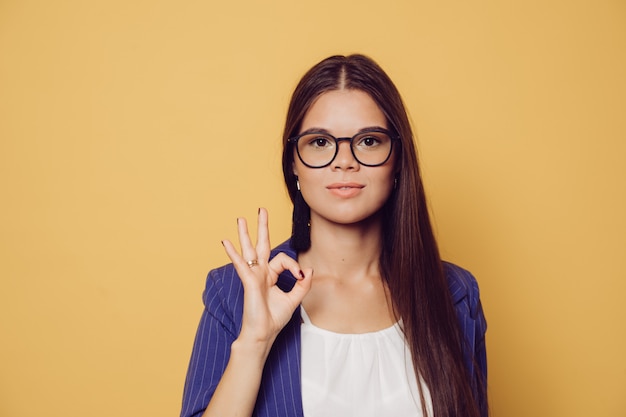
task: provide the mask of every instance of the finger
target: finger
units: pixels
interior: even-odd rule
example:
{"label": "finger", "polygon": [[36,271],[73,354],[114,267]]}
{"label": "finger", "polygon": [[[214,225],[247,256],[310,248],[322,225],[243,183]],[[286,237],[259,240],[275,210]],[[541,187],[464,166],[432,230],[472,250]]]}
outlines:
{"label": "finger", "polygon": [[287,270],[291,272],[294,277],[298,280],[304,279],[305,275],[298,262],[284,253],[279,253],[270,261],[268,265],[274,273],[273,275],[274,283],[277,281],[278,277],[283,271]]}
{"label": "finger", "polygon": [[241,256],[247,261],[257,260],[257,254],[255,249],[252,244],[248,231],[246,218],[237,218],[238,233],[241,249]]}
{"label": "finger", "polygon": [[250,268],[246,261],[237,251],[234,245],[228,240],[223,240],[222,243],[228,256],[235,267],[241,280],[244,285],[247,283],[248,274],[247,272]]}
{"label": "finger", "polygon": [[228,240],[222,240],[222,244],[228,256],[232,262],[236,265],[241,263],[245,264],[245,262],[232,243]]}
{"label": "finger", "polygon": [[256,252],[260,259],[266,260],[269,259],[271,247],[270,242],[269,236],[268,217],[268,211],[264,208],[260,208],[258,216],[258,224],[257,239]]}
{"label": "finger", "polygon": [[302,270],[304,278],[298,280],[290,292],[286,293],[286,295],[290,300],[293,305],[299,305],[310,290],[312,285],[313,273],[313,268],[304,268]]}

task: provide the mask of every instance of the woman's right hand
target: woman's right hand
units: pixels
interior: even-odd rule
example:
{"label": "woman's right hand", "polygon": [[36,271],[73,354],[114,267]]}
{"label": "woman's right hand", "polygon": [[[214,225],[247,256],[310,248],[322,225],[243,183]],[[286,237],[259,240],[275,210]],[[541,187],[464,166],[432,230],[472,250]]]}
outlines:
{"label": "woman's right hand", "polygon": [[[270,262],[269,258],[271,249],[269,238],[268,215],[267,210],[260,208],[258,218],[257,244],[253,246],[248,232],[246,219],[242,218],[237,219],[239,239],[242,253],[238,253],[233,244],[226,239],[222,242],[228,255],[237,271],[244,288],[244,305],[242,329],[237,340],[245,344],[263,346],[267,354],[277,335],[292,317],[293,313],[310,289],[313,270],[308,268],[302,270],[297,261],[283,253],[279,253]],[[288,269],[297,280],[291,292],[283,292],[277,285],[278,275]]]}

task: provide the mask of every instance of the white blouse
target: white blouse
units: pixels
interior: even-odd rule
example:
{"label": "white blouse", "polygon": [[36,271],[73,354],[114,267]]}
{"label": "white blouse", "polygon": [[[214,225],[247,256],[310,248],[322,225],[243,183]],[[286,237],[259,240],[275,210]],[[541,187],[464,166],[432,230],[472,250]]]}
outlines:
{"label": "white blouse", "polygon": [[[301,328],[302,350],[302,389],[304,417],[386,417],[423,416],[415,372],[413,368],[411,354],[405,343],[400,323],[379,331],[361,334],[341,334],[322,329],[312,324],[305,310],[301,307],[302,324]],[[432,417],[432,407],[430,395],[424,381],[420,379],[429,413]]]}

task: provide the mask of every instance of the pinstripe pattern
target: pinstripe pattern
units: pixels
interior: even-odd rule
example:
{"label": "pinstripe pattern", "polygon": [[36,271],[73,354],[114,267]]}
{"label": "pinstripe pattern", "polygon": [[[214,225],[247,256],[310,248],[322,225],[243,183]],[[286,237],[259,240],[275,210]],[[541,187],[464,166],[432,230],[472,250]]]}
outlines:
{"label": "pinstripe pattern", "polygon": [[[475,278],[467,271],[453,264],[444,262],[444,266],[451,294],[465,341],[464,359],[470,375],[475,375],[475,366],[478,366],[480,371],[473,382],[474,393],[487,393],[487,363],[485,337],[487,326],[480,300],[478,284]],[[481,404],[483,417],[488,414],[486,398],[482,398]],[[478,389],[482,385],[483,390]]]}
{"label": "pinstripe pattern", "polygon": [[[210,271],[203,296],[205,308],[197,331],[184,389],[181,417],[196,417],[202,415],[224,371],[230,356],[230,346],[241,330],[243,307],[243,288],[232,264]],[[258,417],[303,417],[300,378],[300,310],[297,309],[289,322],[278,336],[267,359],[253,416]],[[485,339],[486,324],[480,302],[477,282],[470,273],[450,263],[444,263],[450,289],[460,323],[467,342],[464,361],[473,374],[474,365],[480,366],[483,381],[474,384],[486,383],[486,362]],[[288,271],[279,277],[278,286],[284,290],[289,290],[296,281]],[[285,242],[271,253],[284,252],[295,259],[296,254]]]}

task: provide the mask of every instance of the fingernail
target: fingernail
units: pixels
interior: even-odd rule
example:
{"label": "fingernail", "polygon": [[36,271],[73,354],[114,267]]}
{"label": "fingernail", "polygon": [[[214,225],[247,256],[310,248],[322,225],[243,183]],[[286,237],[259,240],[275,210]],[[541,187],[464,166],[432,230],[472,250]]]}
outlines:
{"label": "fingernail", "polygon": [[224,247],[224,242],[222,239],[221,243]]}
{"label": "fingernail", "polygon": [[258,208],[258,214],[260,214],[260,210],[262,209]]}
{"label": "fingernail", "polygon": [[300,276],[303,280],[305,277],[305,276],[302,270],[300,270],[299,273]]}

